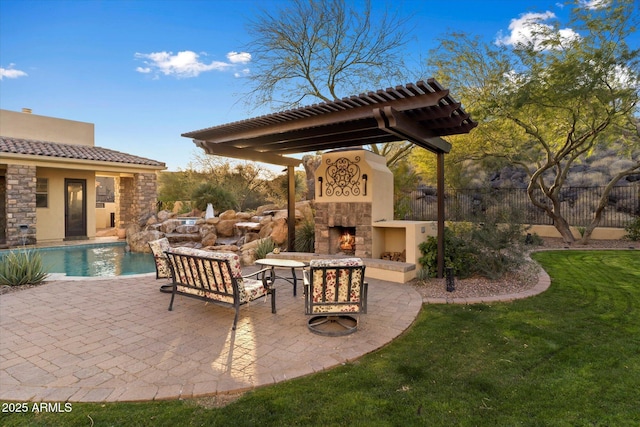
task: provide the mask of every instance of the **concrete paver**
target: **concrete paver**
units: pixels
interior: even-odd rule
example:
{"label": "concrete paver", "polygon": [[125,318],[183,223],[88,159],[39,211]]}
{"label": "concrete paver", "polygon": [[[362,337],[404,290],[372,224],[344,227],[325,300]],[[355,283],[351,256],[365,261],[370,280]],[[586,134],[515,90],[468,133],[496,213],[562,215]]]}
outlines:
{"label": "concrete paver", "polygon": [[22,401],[71,401],[98,402],[188,398],[203,395],[241,391],[306,375],[350,361],[384,346],[408,328],[414,321],[422,306],[422,298],[412,286],[369,279],[368,314],[361,315],[358,332],[345,337],[326,337],[315,335],[307,329],[302,292],[293,298],[290,284],[277,280],[277,314],[271,314],[270,304],[259,300],[241,308],[237,331],[231,331],[234,310],[178,296],[171,312],[167,311],[170,295],[157,290],[165,282],[155,280],[155,274],[104,279],[56,280],[41,286],[0,296],[0,399]]}

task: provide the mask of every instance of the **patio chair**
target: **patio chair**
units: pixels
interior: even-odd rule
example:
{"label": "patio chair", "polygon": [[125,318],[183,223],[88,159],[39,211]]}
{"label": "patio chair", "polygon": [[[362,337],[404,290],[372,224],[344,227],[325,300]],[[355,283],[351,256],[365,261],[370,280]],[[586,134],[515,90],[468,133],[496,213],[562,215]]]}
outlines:
{"label": "patio chair", "polygon": [[341,259],[323,259],[310,261],[309,269],[304,271],[304,280],[305,314],[312,316],[308,321],[308,328],[314,333],[327,336],[339,336],[351,334],[357,330],[360,313],[367,313],[367,300],[368,284],[364,281],[365,266],[361,258],[345,258]]}
{"label": "patio chair", "polygon": [[[156,279],[171,279],[171,272],[168,260],[165,251],[172,249],[167,238],[162,238],[160,239],[148,242],[148,244],[153,254],[156,270]],[[172,292],[172,284],[167,284],[160,287],[161,292],[169,293]]]}

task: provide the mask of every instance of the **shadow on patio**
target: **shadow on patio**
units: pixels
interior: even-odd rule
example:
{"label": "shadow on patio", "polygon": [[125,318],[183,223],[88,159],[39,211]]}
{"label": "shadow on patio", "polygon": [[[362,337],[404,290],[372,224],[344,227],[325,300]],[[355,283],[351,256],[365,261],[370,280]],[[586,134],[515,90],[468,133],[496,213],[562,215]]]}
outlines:
{"label": "shadow on patio", "polygon": [[357,358],[390,342],[412,324],[422,305],[421,296],[410,286],[369,279],[369,313],[361,316],[359,331],[346,337],[324,337],[308,332],[300,283],[297,297],[293,297],[292,286],[283,280],[276,280],[278,314],[271,314],[269,301],[257,300],[241,308],[237,331],[231,331],[234,309],[210,305],[190,298],[176,297],[173,313],[167,310],[170,296],[157,290],[165,282],[150,274],[106,279],[59,280],[42,286],[0,296],[0,400],[94,402],[188,398],[197,396],[245,390],[317,372]]}

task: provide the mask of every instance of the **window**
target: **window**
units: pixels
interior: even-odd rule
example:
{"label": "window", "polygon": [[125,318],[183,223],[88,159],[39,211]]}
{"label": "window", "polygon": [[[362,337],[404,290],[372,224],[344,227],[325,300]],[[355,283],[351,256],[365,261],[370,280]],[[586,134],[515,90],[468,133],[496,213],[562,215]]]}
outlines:
{"label": "window", "polygon": [[44,208],[48,207],[48,178],[37,178],[36,189],[36,207]]}
{"label": "window", "polygon": [[115,194],[114,190],[115,186],[115,181],[113,177],[96,177],[96,203],[106,203],[115,201]]}

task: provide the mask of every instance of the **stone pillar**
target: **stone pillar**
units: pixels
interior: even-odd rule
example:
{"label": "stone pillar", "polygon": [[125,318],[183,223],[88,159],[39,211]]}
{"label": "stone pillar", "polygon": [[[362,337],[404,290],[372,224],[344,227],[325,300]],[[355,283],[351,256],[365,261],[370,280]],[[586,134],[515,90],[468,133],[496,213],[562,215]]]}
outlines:
{"label": "stone pillar", "polygon": [[6,192],[5,196],[6,214],[6,240],[9,247],[21,246],[24,244],[30,245],[36,243],[36,166],[31,166],[8,164],[6,171]]}
{"label": "stone pillar", "polygon": [[135,219],[138,220],[149,217],[151,214],[155,214],[157,209],[157,174],[153,173],[140,173],[135,175],[134,205],[135,207],[134,211]]}
{"label": "stone pillar", "polygon": [[116,195],[115,193],[116,212],[115,219],[117,228],[126,228],[128,225],[136,223],[142,218],[156,212],[157,194],[157,175],[153,173],[138,173],[131,177],[121,177],[115,179]]}
{"label": "stone pillar", "polygon": [[133,216],[132,212],[133,206],[133,178],[127,177],[121,177],[116,179],[116,196],[115,194],[116,212],[115,219],[117,228],[126,228],[127,225],[133,222]]}

